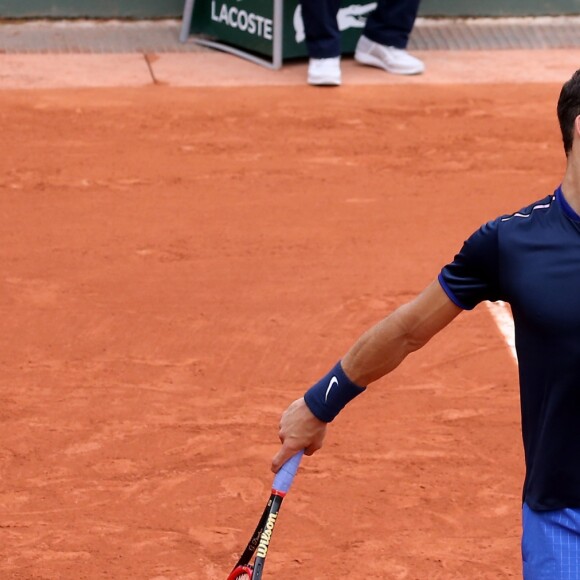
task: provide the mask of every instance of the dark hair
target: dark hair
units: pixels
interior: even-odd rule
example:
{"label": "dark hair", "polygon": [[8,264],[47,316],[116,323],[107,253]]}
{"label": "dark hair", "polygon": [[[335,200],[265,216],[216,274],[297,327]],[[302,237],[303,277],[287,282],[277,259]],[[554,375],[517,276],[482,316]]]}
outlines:
{"label": "dark hair", "polygon": [[568,156],[572,148],[574,133],[574,128],[575,120],[580,114],[580,68],[573,75],[563,86],[558,100],[557,111],[566,156]]}

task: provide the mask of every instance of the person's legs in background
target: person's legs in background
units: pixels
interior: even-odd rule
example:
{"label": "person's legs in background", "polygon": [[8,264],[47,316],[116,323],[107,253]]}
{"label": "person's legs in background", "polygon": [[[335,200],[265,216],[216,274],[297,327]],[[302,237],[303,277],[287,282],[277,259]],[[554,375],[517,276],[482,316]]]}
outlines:
{"label": "person's legs in background", "polygon": [[417,16],[420,0],[379,0],[376,8],[368,17],[364,31],[356,47],[355,58],[359,63],[378,67],[390,72],[398,74],[418,74],[424,72],[424,63],[406,51],[408,40]]}
{"label": "person's legs in background", "polygon": [[340,0],[301,0],[302,15],[309,57],[308,80],[309,84],[318,85],[328,85],[335,86],[341,84],[340,58],[341,51],[340,36],[337,20],[337,15],[340,5]]}

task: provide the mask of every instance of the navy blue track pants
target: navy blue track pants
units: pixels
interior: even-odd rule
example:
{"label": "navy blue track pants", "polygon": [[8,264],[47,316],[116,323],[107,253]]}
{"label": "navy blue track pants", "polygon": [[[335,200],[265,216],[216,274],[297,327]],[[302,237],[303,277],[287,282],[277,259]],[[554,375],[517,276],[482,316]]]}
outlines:
{"label": "navy blue track pants", "polygon": [[[370,13],[367,19],[363,34],[372,41],[385,45],[405,49],[418,12],[420,0],[378,0],[376,9]],[[313,58],[331,58],[341,55],[340,32],[337,20],[337,15],[340,8],[341,0],[301,0],[302,14],[305,30],[307,47],[309,56]]]}

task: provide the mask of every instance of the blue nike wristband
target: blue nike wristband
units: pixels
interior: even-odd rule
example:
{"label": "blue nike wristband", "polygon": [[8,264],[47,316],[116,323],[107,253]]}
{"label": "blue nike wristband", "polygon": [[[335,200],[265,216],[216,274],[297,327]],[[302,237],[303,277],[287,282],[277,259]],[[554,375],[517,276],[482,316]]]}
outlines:
{"label": "blue nike wristband", "polygon": [[367,387],[361,387],[352,382],[345,373],[339,360],[336,365],[330,372],[307,391],[304,396],[305,403],[313,414],[320,420],[327,423],[331,422],[346,405],[353,399],[364,391]]}

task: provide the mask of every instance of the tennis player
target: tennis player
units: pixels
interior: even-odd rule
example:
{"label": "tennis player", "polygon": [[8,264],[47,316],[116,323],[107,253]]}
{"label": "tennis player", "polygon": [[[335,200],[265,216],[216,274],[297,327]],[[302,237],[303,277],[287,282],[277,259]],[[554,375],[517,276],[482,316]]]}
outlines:
{"label": "tennis player", "polygon": [[470,310],[483,300],[510,302],[514,318],[519,369],[522,424],[526,471],[523,492],[523,575],[525,580],[580,580],[580,73],[579,69],[562,88],[557,107],[567,164],[561,185],[550,195],[513,214],[502,216],[484,225],[467,240],[452,262],[444,267],[436,280],[411,302],[402,306],[362,335],[335,367],[283,413],[280,424],[281,448],[272,461],[272,471],[277,471],[284,461],[303,447],[309,456],[322,446],[327,426],[347,403],[365,390],[367,386],[395,369],[409,354],[423,346],[463,310]]}

